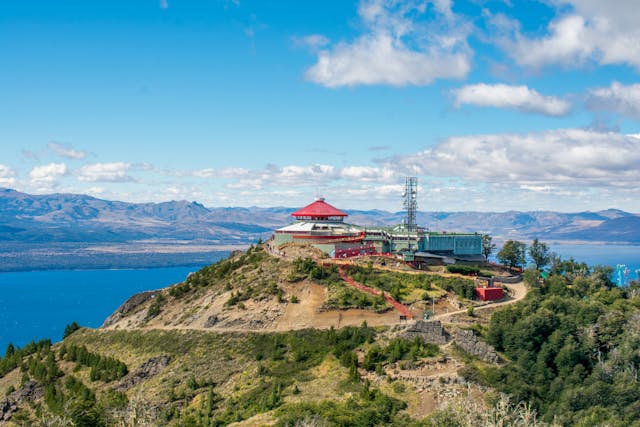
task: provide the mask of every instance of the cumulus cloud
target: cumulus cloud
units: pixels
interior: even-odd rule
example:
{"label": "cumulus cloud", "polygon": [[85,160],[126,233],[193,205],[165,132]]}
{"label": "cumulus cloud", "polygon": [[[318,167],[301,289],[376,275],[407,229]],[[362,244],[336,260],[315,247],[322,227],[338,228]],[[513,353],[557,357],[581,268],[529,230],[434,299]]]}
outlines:
{"label": "cumulus cloud", "polygon": [[404,2],[393,0],[363,0],[357,10],[365,32],[353,41],[341,41],[318,52],[317,62],[305,72],[305,77],[309,80],[327,87],[384,84],[397,86],[412,85],[426,85],[440,78],[463,78],[470,72],[472,52],[466,41],[472,26],[466,21],[452,12],[450,0]]}
{"label": "cumulus cloud", "polygon": [[490,23],[504,36],[500,42],[505,51],[520,65],[536,68],[556,64],[572,67],[584,65],[592,61],[601,65],[616,64],[628,64],[640,70],[640,27],[636,24],[640,18],[640,11],[636,0],[617,0],[614,5],[609,2],[594,0],[554,0],[550,2],[558,8],[559,15],[547,25],[547,33],[541,37],[527,37],[521,32],[519,23],[502,15],[491,16]]}
{"label": "cumulus cloud", "polygon": [[587,108],[596,111],[602,111],[611,112],[635,119],[640,119],[640,84],[623,85],[618,82],[613,82],[610,87],[596,88],[589,91],[586,102]]}
{"label": "cumulus cloud", "polygon": [[515,86],[500,84],[488,85],[490,84],[476,84],[466,86],[452,90],[455,100],[455,105],[460,106],[464,104],[469,104],[478,106],[514,109],[521,111],[528,112],[539,113],[550,116],[563,116],[569,113],[571,107],[570,103],[558,97],[542,95],[536,91],[525,86]]}
{"label": "cumulus cloud", "polygon": [[32,169],[29,174],[32,184],[39,185],[50,185],[54,183],[60,177],[67,173],[67,168],[66,164],[62,163],[51,163],[46,165],[37,166]]}
{"label": "cumulus cloud", "polygon": [[63,144],[56,142],[51,141],[46,145],[52,152],[61,157],[72,159],[83,159],[87,156],[86,152],[74,149],[71,145],[67,144]]}
{"label": "cumulus cloud", "polygon": [[78,180],[88,182],[130,182],[135,180],[130,176],[126,174],[131,165],[123,162],[116,162],[114,163],[97,163],[88,165],[78,168],[75,172],[78,178]]}
{"label": "cumulus cloud", "polygon": [[15,183],[15,171],[6,165],[0,164],[0,186],[13,186]]}
{"label": "cumulus cloud", "polygon": [[527,134],[496,134],[452,137],[433,147],[411,156],[392,157],[381,162],[389,167],[395,167],[401,172],[437,176],[457,176],[470,182],[499,183],[527,185],[529,190],[546,186],[565,186],[586,187],[593,186],[619,188],[634,186],[640,181],[640,137],[633,135],[577,129],[565,129]]}

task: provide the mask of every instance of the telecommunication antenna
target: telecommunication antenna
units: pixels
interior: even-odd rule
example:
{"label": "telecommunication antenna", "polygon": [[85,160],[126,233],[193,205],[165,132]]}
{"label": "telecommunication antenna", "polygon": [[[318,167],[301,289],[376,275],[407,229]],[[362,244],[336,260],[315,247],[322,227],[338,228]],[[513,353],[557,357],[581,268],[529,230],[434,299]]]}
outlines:
{"label": "telecommunication antenna", "polygon": [[418,181],[417,177],[406,177],[405,189],[402,195],[404,208],[406,211],[405,226],[408,231],[417,231],[417,226],[416,216],[417,210],[417,197]]}

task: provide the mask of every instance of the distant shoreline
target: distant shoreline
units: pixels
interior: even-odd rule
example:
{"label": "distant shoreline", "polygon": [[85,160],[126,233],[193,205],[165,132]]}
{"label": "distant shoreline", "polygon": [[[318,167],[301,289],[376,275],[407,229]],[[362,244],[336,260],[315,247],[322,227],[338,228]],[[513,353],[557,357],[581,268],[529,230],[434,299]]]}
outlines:
{"label": "distant shoreline", "polygon": [[0,268],[0,274],[5,273],[17,273],[40,272],[54,272],[58,271],[62,272],[69,271],[131,271],[155,269],[171,268],[194,267],[201,268],[204,264],[196,263],[194,264],[179,264],[165,265],[149,266],[127,267],[104,267],[86,268],[82,267],[56,268],[48,268],[16,269],[4,269]]}
{"label": "distant shoreline", "polygon": [[181,267],[197,267],[213,263],[227,256],[231,251],[225,250],[214,251],[181,253],[151,253],[135,254],[127,253],[121,254],[109,253],[87,254],[81,257],[76,254],[37,255],[29,254],[20,254],[12,258],[0,257],[0,273],[48,271],[76,271],[99,270],[136,270]]}

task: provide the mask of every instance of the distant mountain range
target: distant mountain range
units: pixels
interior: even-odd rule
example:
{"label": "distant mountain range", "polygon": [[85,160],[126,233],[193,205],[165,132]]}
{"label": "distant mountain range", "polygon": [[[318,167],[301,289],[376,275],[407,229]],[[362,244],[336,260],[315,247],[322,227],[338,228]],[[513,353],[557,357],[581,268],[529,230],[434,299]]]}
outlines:
{"label": "distant mountain range", "polygon": [[[178,201],[139,204],[104,200],[84,195],[65,194],[31,195],[8,189],[0,189],[0,243],[6,246],[11,243],[44,245],[58,243],[94,244],[101,243],[118,243],[150,240],[205,241],[211,244],[225,245],[244,244],[269,236],[272,230],[291,221],[290,213],[296,208],[277,207],[269,208],[208,208],[196,202]],[[640,215],[612,209],[598,212],[563,213],[546,211],[516,212],[419,212],[418,223],[433,230],[476,232],[492,234],[497,240],[514,239],[529,240],[535,237],[548,241],[572,241],[640,244]],[[402,222],[403,212],[347,210],[349,222],[361,225],[392,225]]]}
{"label": "distant mountain range", "polygon": [[[201,265],[219,256],[221,251],[227,251],[269,237],[274,229],[289,223],[295,207],[251,208],[208,208],[197,202],[176,201],[160,203],[129,203],[104,200],[85,195],[67,194],[31,195],[8,189],[0,189],[0,270],[47,268],[93,268],[162,266],[192,264]],[[612,209],[598,212],[565,213],[544,211],[526,212],[419,212],[418,224],[437,231],[486,233],[492,235],[497,243],[509,239],[529,241],[536,237],[550,243],[615,243],[640,244],[640,216],[619,210]],[[347,210],[349,222],[360,225],[393,225],[403,222],[404,212]]]}

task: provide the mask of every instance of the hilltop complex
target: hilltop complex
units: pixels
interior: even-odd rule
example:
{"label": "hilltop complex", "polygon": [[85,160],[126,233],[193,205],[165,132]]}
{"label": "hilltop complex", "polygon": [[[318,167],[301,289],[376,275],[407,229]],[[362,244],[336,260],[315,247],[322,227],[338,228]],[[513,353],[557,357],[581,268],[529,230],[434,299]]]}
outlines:
{"label": "hilltop complex", "polygon": [[291,214],[295,219],[294,223],[276,230],[272,239],[272,247],[277,248],[288,242],[308,243],[335,258],[343,258],[360,255],[391,254],[400,256],[406,261],[412,261],[417,265],[439,263],[473,262],[484,261],[482,253],[482,235],[477,233],[454,233],[429,231],[415,224],[417,187],[415,178],[407,178],[407,186],[404,194],[407,216],[404,223],[391,227],[366,227],[344,223],[348,214],[332,206],[321,198]]}

